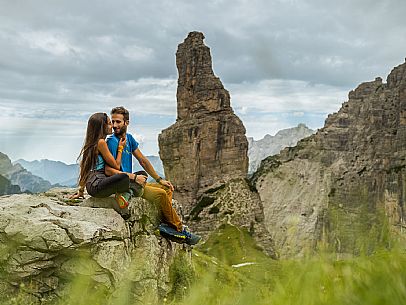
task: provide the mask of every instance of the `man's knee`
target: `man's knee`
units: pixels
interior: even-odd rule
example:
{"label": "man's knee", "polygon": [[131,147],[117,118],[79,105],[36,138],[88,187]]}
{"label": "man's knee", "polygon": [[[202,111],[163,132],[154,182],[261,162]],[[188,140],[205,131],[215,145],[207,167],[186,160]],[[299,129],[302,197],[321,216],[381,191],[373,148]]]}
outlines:
{"label": "man's knee", "polygon": [[166,191],[162,189],[157,189],[156,194],[156,198],[160,201],[166,201],[168,197],[168,195]]}
{"label": "man's knee", "polygon": [[165,190],[168,196],[172,196],[173,195],[173,191],[170,189],[172,188],[166,187]]}

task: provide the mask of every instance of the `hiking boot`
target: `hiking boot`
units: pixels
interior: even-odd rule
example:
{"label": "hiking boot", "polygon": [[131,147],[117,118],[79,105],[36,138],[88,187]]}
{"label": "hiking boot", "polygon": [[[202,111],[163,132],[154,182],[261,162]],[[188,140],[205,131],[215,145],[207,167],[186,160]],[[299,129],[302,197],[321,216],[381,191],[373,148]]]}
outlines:
{"label": "hiking boot", "polygon": [[182,226],[182,230],[180,233],[184,234],[186,237],[185,243],[189,245],[195,245],[200,241],[201,237],[201,236],[191,233],[188,227],[189,226],[184,225]]}
{"label": "hiking boot", "polygon": [[177,243],[185,243],[187,239],[186,235],[181,232],[179,232],[174,228],[165,223],[161,223],[158,227],[157,232],[161,236],[170,240]]}
{"label": "hiking boot", "polygon": [[131,199],[131,193],[129,192],[125,192],[123,193],[116,193],[115,195],[115,199],[121,209],[127,208],[129,204],[129,200]]}

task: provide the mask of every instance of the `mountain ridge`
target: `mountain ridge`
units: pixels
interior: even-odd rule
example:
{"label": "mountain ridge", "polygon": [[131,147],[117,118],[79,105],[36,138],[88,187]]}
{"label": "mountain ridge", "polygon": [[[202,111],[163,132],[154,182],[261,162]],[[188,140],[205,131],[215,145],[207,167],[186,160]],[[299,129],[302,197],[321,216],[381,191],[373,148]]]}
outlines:
{"label": "mountain ridge", "polygon": [[291,147],[296,145],[298,141],[311,135],[316,131],[309,128],[305,124],[301,123],[294,127],[283,129],[278,131],[274,136],[267,134],[260,140],[255,140],[251,137],[247,137],[249,146],[248,152],[249,162],[249,166],[248,173],[251,174],[255,172],[259,166],[262,160],[269,156],[277,154],[286,147]]}

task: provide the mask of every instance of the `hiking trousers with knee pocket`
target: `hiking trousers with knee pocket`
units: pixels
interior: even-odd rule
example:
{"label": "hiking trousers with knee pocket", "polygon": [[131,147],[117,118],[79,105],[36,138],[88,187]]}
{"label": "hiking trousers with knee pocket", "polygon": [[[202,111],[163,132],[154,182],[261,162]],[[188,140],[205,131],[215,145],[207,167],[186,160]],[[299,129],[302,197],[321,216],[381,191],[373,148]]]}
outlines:
{"label": "hiking trousers with knee pocket", "polygon": [[176,211],[172,205],[172,197],[173,193],[171,189],[158,183],[146,183],[142,197],[143,198],[152,203],[158,205],[161,211],[165,222],[173,227],[178,231],[182,231],[182,223]]}

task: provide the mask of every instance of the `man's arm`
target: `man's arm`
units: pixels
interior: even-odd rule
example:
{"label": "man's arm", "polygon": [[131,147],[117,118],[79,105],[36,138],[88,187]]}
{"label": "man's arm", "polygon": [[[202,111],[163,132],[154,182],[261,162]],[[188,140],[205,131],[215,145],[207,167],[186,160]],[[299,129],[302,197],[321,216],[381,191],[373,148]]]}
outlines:
{"label": "man's arm", "polygon": [[111,167],[107,165],[105,165],[105,173],[107,176],[111,176],[115,174],[119,174],[124,173],[128,175],[130,179],[130,180],[134,180],[136,176],[135,174],[131,173],[123,172],[114,168]]}
{"label": "man's arm", "polygon": [[138,147],[137,149],[133,151],[133,156],[137,159],[139,163],[149,175],[159,183],[168,187],[173,191],[174,189],[173,185],[168,181],[161,178],[156,172],[149,160],[143,155],[141,151],[140,151]]}

